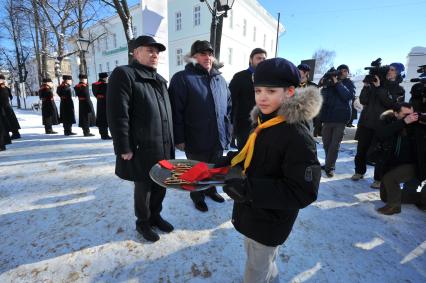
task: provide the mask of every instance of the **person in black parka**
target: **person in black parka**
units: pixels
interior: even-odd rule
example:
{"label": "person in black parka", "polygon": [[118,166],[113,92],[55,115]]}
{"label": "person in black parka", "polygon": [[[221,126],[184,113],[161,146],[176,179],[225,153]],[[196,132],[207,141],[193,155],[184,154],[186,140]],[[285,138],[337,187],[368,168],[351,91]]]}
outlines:
{"label": "person in black parka", "polygon": [[61,100],[60,107],[60,120],[63,124],[64,131],[64,135],[68,136],[71,135],[75,135],[77,134],[72,132],[72,124],[75,124],[76,122],[75,118],[74,105],[72,98],[72,91],[71,87],[72,83],[72,76],[68,75],[63,75],[63,79],[62,83],[58,87],[56,91]]}
{"label": "person in black parka", "polygon": [[256,48],[251,51],[249,65],[248,69],[239,72],[234,75],[229,85],[229,89],[231,93],[232,103],[232,110],[231,114],[233,126],[233,135],[236,139],[238,149],[241,150],[245,144],[252,128],[250,120],[250,112],[253,108],[255,104],[253,80],[253,76],[255,69],[259,63],[265,60],[267,56],[267,52],[264,49]]}
{"label": "person in black parka", "polygon": [[[252,112],[252,121],[256,128],[249,138],[244,149],[231,160],[232,168],[226,178],[224,190],[234,201],[232,223],[237,231],[244,235],[247,258],[243,283],[272,282],[279,282],[276,262],[279,246],[285,242],[291,232],[299,211],[316,200],[321,176],[321,168],[317,157],[316,144],[305,123],[317,115],[321,106],[322,99],[316,87],[294,88],[300,84],[300,75],[295,65],[283,58],[273,58],[260,63],[256,69],[254,76],[256,99],[256,106]],[[238,172],[238,166],[244,166],[245,176]]]}
{"label": "person in black parka", "polygon": [[5,122],[7,126],[7,132],[12,132],[11,140],[12,139],[18,139],[21,137],[19,132],[20,126],[17,118],[10,103],[10,100],[12,97],[10,89],[5,83],[5,76],[2,74],[0,74],[0,108],[3,108],[4,113],[6,118]]}
{"label": "person in black parka", "polygon": [[53,87],[53,83],[50,78],[46,78],[41,82],[43,82],[39,91],[39,96],[42,101],[42,120],[45,127],[45,134],[57,134],[57,132],[53,131],[52,125],[59,125],[59,116],[57,108],[55,103],[53,91],[52,92]]}
{"label": "person in black parka", "polygon": [[107,140],[111,138],[108,133],[108,126],[106,110],[107,92],[107,85],[108,73],[102,72],[104,73],[99,73],[99,80],[92,84],[92,91],[97,100],[97,106],[96,125],[99,129],[99,132],[101,136],[101,139]]}
{"label": "person in black parka", "polygon": [[161,217],[162,203],[166,193],[166,189],[158,185],[151,180],[149,174],[150,169],[159,161],[165,159],[174,159],[173,125],[171,108],[165,79],[156,72],[160,52],[165,50],[165,45],[156,42],[151,36],[140,36],[132,41],[133,51],[133,60],[131,65],[115,67],[109,79],[107,95],[107,118],[113,140],[114,149],[116,156],[116,165],[115,172],[120,178],[134,182],[134,206],[136,219],[136,229],[148,241],[159,241],[159,235],[153,230],[154,226],[165,232],[170,232],[175,228]]}
{"label": "person in black parka", "polygon": [[75,93],[78,98],[79,102],[79,125],[82,129],[85,137],[94,136],[90,131],[90,127],[95,126],[96,122],[96,117],[94,108],[92,102],[90,98],[89,87],[87,81],[87,75],[83,74],[79,75],[80,82],[74,87]]}

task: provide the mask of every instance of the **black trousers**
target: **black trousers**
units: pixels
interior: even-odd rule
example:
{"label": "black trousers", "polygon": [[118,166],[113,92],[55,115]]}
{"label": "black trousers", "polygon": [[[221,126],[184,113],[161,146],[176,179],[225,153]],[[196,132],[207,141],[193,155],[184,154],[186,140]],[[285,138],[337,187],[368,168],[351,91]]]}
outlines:
{"label": "black trousers", "polygon": [[[223,157],[223,150],[218,150],[214,151],[205,153],[193,153],[185,152],[187,158],[193,160],[195,160],[208,163],[217,163],[222,155]],[[215,186],[213,186],[203,191],[197,192],[192,192],[191,191],[190,196],[194,203],[201,202],[199,201],[204,201],[205,197],[205,195],[213,194],[217,192]]]}
{"label": "black trousers", "polygon": [[367,157],[368,151],[373,142],[375,134],[375,130],[361,126],[359,127],[358,127],[356,135],[358,140],[357,148],[357,152],[355,158],[355,173],[361,174],[365,174],[367,167],[366,169],[367,161]]}
{"label": "black trousers", "polygon": [[166,189],[150,181],[144,181],[142,182],[135,182],[134,195],[134,203],[135,215],[137,219],[136,224],[137,226],[148,222],[152,219],[159,216],[162,209],[162,203],[164,199],[166,193]]}

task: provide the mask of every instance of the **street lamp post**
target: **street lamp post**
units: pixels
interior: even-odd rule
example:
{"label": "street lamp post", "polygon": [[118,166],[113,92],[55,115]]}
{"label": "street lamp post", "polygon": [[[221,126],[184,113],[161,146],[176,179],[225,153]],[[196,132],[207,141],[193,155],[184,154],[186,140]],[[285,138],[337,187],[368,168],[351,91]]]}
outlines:
{"label": "street lamp post", "polygon": [[79,51],[79,55],[80,61],[79,70],[80,74],[86,74],[87,76],[87,65],[85,55],[85,53],[89,51],[88,50],[90,44],[90,40],[81,37],[76,40],[76,43]]}
{"label": "street lamp post", "polygon": [[209,3],[209,0],[200,0],[200,2],[205,2],[209,10],[212,15],[212,19],[210,35],[210,42],[214,50],[214,54],[216,59],[220,60],[220,49],[222,32],[223,18],[227,16],[227,12],[232,9],[233,3],[234,5],[235,0],[213,0],[213,3]]}

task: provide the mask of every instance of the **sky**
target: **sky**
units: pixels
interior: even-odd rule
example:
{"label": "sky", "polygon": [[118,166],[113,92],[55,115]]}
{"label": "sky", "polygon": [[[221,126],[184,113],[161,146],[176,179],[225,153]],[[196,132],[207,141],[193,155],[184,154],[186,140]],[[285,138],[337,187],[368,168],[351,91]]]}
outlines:
{"label": "sky", "polygon": [[286,29],[285,33],[280,36],[278,56],[286,58],[295,63],[299,63],[302,59],[310,59],[316,49],[321,48],[336,51],[336,57],[334,62],[336,67],[343,63],[348,64],[352,72],[362,69],[370,64],[376,58],[381,57],[384,64],[389,64],[393,62],[400,62],[406,65],[406,58],[412,47],[419,46],[426,46],[426,36],[425,21],[426,1],[410,0],[403,1],[399,0],[376,1],[366,0],[349,1],[337,0],[327,0],[323,1],[311,0],[294,1],[290,0],[258,0],[275,18],[280,11],[281,15],[280,21]]}

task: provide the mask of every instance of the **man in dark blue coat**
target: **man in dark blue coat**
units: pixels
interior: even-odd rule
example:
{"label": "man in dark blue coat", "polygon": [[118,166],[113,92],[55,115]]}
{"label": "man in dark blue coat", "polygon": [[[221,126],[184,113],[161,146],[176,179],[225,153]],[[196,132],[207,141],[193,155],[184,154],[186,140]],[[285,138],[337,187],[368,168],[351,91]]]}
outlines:
{"label": "man in dark blue coat", "polygon": [[328,177],[333,177],[339,148],[344,135],[345,127],[351,117],[351,103],[355,96],[355,87],[352,81],[348,78],[349,70],[348,65],[340,65],[337,69],[339,72],[339,78],[332,76],[333,83],[332,85],[324,86],[321,91],[323,98],[323,104],[321,112],[321,121],[323,122],[322,133],[322,137],[325,154],[325,162],[324,169]]}
{"label": "man in dark blue coat", "polygon": [[[172,77],[169,88],[169,92],[173,111],[173,123],[176,148],[185,152],[187,158],[204,162],[215,163],[223,154],[223,150],[226,149],[230,141],[231,131],[230,115],[231,107],[231,96],[225,80],[217,69],[213,65],[214,61],[213,50],[209,42],[197,40],[193,44],[191,48],[191,61],[186,66],[184,70],[177,73]],[[215,187],[211,187],[204,192],[191,192],[191,198],[194,202],[197,209],[204,212],[209,210],[204,200],[205,194],[211,197],[215,202],[223,202],[224,200],[217,192]]]}

